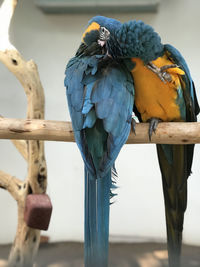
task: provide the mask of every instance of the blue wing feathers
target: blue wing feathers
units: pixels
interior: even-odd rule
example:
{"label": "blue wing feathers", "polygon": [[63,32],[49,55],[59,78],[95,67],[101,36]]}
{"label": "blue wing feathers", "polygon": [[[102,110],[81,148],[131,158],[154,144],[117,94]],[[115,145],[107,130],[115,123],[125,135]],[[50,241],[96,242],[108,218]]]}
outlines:
{"label": "blue wing feathers", "polygon": [[[134,97],[133,81],[130,73],[123,67],[119,64],[114,63],[103,67],[103,69],[97,67],[103,56],[93,56],[80,58],[76,57],[70,60],[67,66],[65,74],[66,74],[65,83],[70,113],[75,134],[76,141],[78,145],[87,168],[94,173],[99,171],[99,176],[104,176],[106,173],[112,166],[122,146],[126,141],[129,135],[130,129],[130,119],[132,112]],[[104,156],[99,170],[93,170],[94,166],[91,161],[86,160],[89,154],[86,142],[82,136],[82,131],[86,128],[91,128],[94,126],[97,119],[103,120],[104,129],[108,134],[108,138],[107,142],[109,147],[109,151]]]}
{"label": "blue wing feathers", "polygon": [[192,80],[190,72],[186,62],[179,51],[171,45],[167,44],[164,47],[165,50],[169,55],[173,62],[180,66],[184,71],[186,75],[182,76],[182,77],[185,83],[185,88],[181,88],[183,89],[183,98],[182,96],[182,92],[178,91],[178,99],[181,111],[184,113],[184,109],[183,108],[184,104],[182,100],[183,100],[184,97],[184,100],[186,107],[187,121],[196,121],[196,114],[197,116],[200,110],[196,95],[194,84]]}
{"label": "blue wing feathers", "polygon": [[174,62],[181,67],[184,71],[186,75],[186,85],[190,91],[190,94],[194,102],[194,90],[192,82],[192,80],[188,66],[185,60],[181,54],[176,48],[169,44],[167,44],[164,46],[165,50],[169,52]]}
{"label": "blue wing feathers", "polygon": [[83,114],[87,114],[91,109],[94,106],[92,102],[91,101],[91,95],[94,84],[95,83],[91,83],[86,86],[85,87],[85,93],[84,102],[83,106],[82,111]]}
{"label": "blue wing feathers", "polygon": [[83,125],[83,129],[86,128],[92,128],[94,125],[96,121],[97,117],[94,109],[91,109],[88,114],[87,114]]}
{"label": "blue wing feathers", "polygon": [[126,123],[124,130],[124,131],[123,135],[121,135],[116,138],[115,138],[111,135],[109,135],[108,140],[108,145],[110,149],[110,152],[108,156],[105,156],[105,158],[102,164],[104,166],[104,170],[108,170],[114,163],[114,162],[118,155],[121,149],[121,148],[125,143],[129,135],[131,127],[130,123]]}
{"label": "blue wing feathers", "polygon": [[95,105],[96,109],[96,112],[99,119],[104,119],[108,117],[113,105],[114,100],[112,98],[108,98],[99,102]]}

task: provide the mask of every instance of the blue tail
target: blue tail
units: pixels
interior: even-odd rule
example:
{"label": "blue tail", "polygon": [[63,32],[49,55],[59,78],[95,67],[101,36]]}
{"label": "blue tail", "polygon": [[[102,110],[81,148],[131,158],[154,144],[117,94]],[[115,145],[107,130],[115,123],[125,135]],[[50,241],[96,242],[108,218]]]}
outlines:
{"label": "blue tail", "polygon": [[108,248],[109,240],[108,242],[109,232],[109,215],[110,195],[111,183],[112,185],[111,176],[111,169],[106,176],[102,178],[98,178],[91,175],[85,168],[85,248],[84,246],[85,254],[85,267],[108,267]]}

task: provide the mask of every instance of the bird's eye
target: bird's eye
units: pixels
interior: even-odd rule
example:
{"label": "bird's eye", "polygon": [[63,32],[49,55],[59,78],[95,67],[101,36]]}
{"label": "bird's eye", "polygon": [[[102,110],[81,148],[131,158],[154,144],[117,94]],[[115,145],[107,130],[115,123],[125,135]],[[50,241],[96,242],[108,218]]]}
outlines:
{"label": "bird's eye", "polygon": [[108,40],[110,35],[110,33],[105,27],[101,27],[100,30],[100,40]]}

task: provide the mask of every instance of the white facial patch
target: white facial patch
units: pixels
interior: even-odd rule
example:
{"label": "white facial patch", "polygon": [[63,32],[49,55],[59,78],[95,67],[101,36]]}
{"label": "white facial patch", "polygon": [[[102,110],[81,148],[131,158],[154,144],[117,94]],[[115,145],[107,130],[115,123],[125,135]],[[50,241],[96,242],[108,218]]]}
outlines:
{"label": "white facial patch", "polygon": [[98,40],[98,44],[102,47],[106,44],[106,41],[104,40]]}

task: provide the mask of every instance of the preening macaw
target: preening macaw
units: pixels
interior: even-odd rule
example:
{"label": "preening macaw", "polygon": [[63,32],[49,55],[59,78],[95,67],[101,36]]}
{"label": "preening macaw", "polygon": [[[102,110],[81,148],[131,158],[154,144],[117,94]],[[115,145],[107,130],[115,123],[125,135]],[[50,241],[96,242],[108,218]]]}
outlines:
{"label": "preening macaw", "polygon": [[111,176],[116,174],[114,163],[121,148],[128,138],[131,127],[134,94],[133,79],[129,68],[134,65],[129,59],[129,64],[121,59],[116,59],[118,52],[118,48],[115,41],[115,31],[121,27],[121,23],[116,20],[107,18],[100,16],[96,16],[90,21],[87,28],[82,37],[81,44],[77,51],[76,55],[67,63],[65,83],[69,109],[76,142],[78,146],[85,164],[85,267],[106,267],[108,260],[109,209],[110,199],[113,195],[112,189],[114,186],[114,182]]}
{"label": "preening macaw", "polygon": [[[141,21],[130,21],[122,25],[115,33],[119,48],[121,58],[130,58],[135,65],[131,71],[134,80],[135,96],[135,105],[134,110],[140,121],[146,122],[150,122],[149,133],[151,139],[152,133],[156,131],[157,124],[161,121],[180,121],[193,122],[197,121],[197,115],[199,112],[199,106],[197,100],[194,86],[187,64],[178,50],[169,44],[163,45],[159,36],[151,26],[145,24]],[[191,173],[191,169],[193,158],[194,145],[166,145],[157,145],[157,151],[160,168],[162,176],[163,189],[164,193],[167,232],[169,263],[169,267],[180,267],[180,259],[184,214],[187,204],[187,179]]]}

